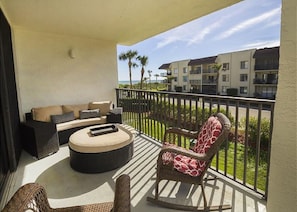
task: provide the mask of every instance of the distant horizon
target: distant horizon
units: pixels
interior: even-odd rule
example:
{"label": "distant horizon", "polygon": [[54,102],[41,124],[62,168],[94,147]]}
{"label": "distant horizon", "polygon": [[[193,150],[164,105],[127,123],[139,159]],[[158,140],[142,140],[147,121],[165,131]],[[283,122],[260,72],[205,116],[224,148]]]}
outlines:
{"label": "distant horizon", "polygon": [[[130,80],[118,80],[119,84],[130,84]],[[140,80],[132,80],[132,84],[135,84],[140,83]],[[156,82],[155,78],[154,80],[151,80],[151,83],[155,83]],[[164,81],[162,80],[156,80],[159,82]],[[149,83],[149,80],[146,82]]]}

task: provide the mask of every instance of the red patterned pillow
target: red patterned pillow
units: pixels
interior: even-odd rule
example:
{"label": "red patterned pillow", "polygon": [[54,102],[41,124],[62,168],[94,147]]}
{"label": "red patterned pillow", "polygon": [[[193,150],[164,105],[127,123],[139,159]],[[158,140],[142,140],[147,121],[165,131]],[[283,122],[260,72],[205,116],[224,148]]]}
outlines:
{"label": "red patterned pillow", "polygon": [[216,140],[217,138],[220,134],[222,130],[222,126],[220,122],[217,118],[212,116],[207,121],[203,126],[199,134],[198,135],[197,141],[193,149],[195,152],[203,154],[206,153],[211,146]]}

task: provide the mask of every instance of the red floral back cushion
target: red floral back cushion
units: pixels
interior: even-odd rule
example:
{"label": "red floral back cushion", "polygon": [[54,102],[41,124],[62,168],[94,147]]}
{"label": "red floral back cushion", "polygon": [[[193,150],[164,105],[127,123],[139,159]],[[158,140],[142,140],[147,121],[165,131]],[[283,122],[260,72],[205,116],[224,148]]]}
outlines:
{"label": "red floral back cushion", "polygon": [[198,136],[197,141],[195,145],[193,150],[198,153],[204,154],[205,153],[206,153],[211,146],[216,140],[217,138],[220,134],[222,130],[222,126],[220,122],[217,118],[212,116],[207,121],[203,126]]}
{"label": "red floral back cushion", "polygon": [[[206,165],[207,165],[205,161],[199,161],[186,156],[173,154],[166,152],[162,155],[163,165],[173,163],[173,166],[176,170],[189,175],[193,176],[197,176],[201,174],[205,169]],[[198,136],[197,141],[194,147],[194,151],[198,153],[206,153],[207,151],[216,140],[217,138],[220,134],[222,130],[222,128],[221,124],[217,118],[215,117],[210,117],[207,121],[203,126]]]}

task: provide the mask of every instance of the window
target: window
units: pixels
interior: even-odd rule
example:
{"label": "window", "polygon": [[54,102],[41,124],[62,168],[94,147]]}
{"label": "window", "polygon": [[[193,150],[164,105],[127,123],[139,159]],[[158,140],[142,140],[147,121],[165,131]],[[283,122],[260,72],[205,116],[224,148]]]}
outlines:
{"label": "window", "polygon": [[248,81],[248,75],[246,74],[240,74],[240,81],[244,82],[242,81]]}
{"label": "window", "polygon": [[222,70],[229,70],[229,63],[223,63]]}
{"label": "window", "polygon": [[247,94],[247,87],[240,87],[240,94]]}
{"label": "window", "polygon": [[183,87],[183,91],[186,91],[187,90],[187,86],[185,84]]}
{"label": "window", "polygon": [[183,69],[183,73],[187,73],[187,67],[184,67]]}
{"label": "window", "polygon": [[229,82],[229,75],[227,74],[223,74],[222,77],[222,81],[225,82]]}
{"label": "window", "polygon": [[240,69],[248,69],[248,61],[241,61],[240,64]]}
{"label": "window", "polygon": [[174,68],[174,74],[178,74],[178,69],[176,68]]}
{"label": "window", "polygon": [[183,82],[188,82],[188,77],[187,76],[183,76]]}

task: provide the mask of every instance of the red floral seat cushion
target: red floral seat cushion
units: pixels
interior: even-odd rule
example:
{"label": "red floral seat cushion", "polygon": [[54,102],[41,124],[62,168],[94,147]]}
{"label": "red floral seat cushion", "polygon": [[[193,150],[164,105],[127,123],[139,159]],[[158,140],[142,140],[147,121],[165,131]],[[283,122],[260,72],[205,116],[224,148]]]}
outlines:
{"label": "red floral seat cushion", "polygon": [[[199,176],[205,169],[206,165],[207,165],[205,161],[201,161],[185,156],[178,154],[173,154],[169,152],[165,152],[162,156],[163,165],[167,165],[172,163],[174,168],[179,171],[183,173],[188,174],[192,176]],[[193,149],[194,153],[195,152],[203,154],[207,152],[220,134],[222,130],[221,124],[217,118],[212,116],[207,121],[202,127],[198,135],[197,141]],[[164,144],[166,146],[173,144]],[[193,150],[188,150],[189,152]],[[181,148],[183,147],[178,147]]]}

